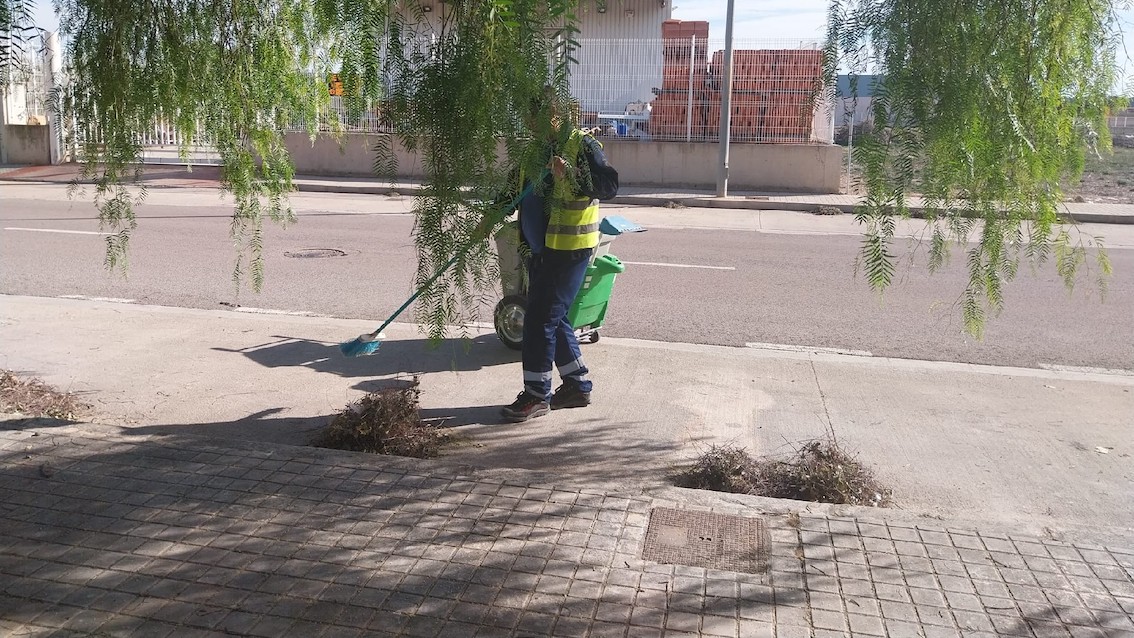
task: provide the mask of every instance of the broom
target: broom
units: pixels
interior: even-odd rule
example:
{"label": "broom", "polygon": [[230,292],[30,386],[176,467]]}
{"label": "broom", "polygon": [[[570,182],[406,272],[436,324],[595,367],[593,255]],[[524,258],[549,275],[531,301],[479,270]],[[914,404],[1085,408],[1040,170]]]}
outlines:
{"label": "broom", "polygon": [[[379,348],[385,336],[382,331],[387,327],[431,286],[472,248],[474,244],[470,243],[455,254],[453,258],[440,267],[436,273],[428,280],[399,308],[380,326],[373,332],[361,335],[350,342],[341,343],[339,347],[342,354],[347,357],[356,357],[374,354]],[[488,234],[505,216],[518,207],[520,202],[531,193],[536,182],[532,182],[505,208],[499,211],[499,215],[488,228]]]}

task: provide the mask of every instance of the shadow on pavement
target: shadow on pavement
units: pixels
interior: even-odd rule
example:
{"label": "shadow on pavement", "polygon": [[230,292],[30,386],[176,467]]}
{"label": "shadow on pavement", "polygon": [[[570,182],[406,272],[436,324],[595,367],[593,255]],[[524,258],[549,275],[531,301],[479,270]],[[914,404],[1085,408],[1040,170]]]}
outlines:
{"label": "shadow on pavement", "polygon": [[[247,635],[475,635],[481,626],[494,627],[509,635],[550,635],[553,625],[569,635],[586,635],[600,603],[629,605],[639,581],[669,592],[672,576],[627,567],[614,543],[622,536],[634,551],[639,536],[602,516],[611,500],[571,490],[536,489],[498,479],[459,479],[376,457],[231,443],[215,444],[196,438],[172,436],[154,440],[79,438],[25,450],[23,441],[9,441],[0,457],[0,487],[6,496],[0,519],[3,530],[0,590],[5,599],[3,621],[89,635],[178,635],[200,630]],[[804,590],[776,592],[775,604],[806,604]],[[774,601],[726,600],[752,611]],[[610,571],[621,571],[621,579],[606,581]],[[629,617],[616,621],[627,631]]]}
{"label": "shadow on pavement", "polygon": [[[654,484],[664,481],[666,472],[683,462],[681,441],[643,437],[643,422],[606,423],[601,427],[584,427],[581,422],[556,422],[552,416],[524,423],[475,426],[458,432],[458,444],[444,448],[441,454],[441,460],[484,469],[520,469],[555,473],[564,480],[585,479],[628,482],[634,484]],[[463,440],[471,442],[472,446],[459,444]]]}
{"label": "shadow on pavement", "polygon": [[[271,416],[285,409],[275,408],[258,412],[236,420],[205,423],[191,423],[133,426],[123,429],[122,433],[128,436],[148,435],[171,436],[196,436],[212,438],[259,441],[302,446],[310,445],[312,439],[335,418],[334,414],[306,417]],[[500,416],[500,406],[421,409],[422,419],[432,425],[446,429],[503,422]],[[0,421],[0,430],[32,430],[75,425],[70,422],[46,422],[42,420]],[[385,384],[381,381],[372,382],[376,391],[381,386],[394,387],[407,382],[400,380],[391,380]]]}
{"label": "shadow on pavement", "polygon": [[485,405],[448,408],[422,408],[420,413],[423,420],[438,427],[447,428],[456,428],[474,425],[503,425],[507,423],[501,416],[501,405]]}
{"label": "shadow on pavement", "polygon": [[[651,468],[661,468],[677,462],[680,444],[669,440],[655,440],[638,436],[644,424],[631,422],[605,424],[601,427],[587,426],[584,421],[557,422],[554,415],[519,424],[504,422],[500,416],[500,406],[476,406],[472,407],[421,409],[422,417],[429,423],[451,431],[452,441],[441,449],[439,461],[486,470],[521,469],[556,472],[565,477],[600,477],[605,480],[642,480]],[[184,437],[199,437],[230,441],[263,442],[296,446],[310,446],[315,437],[330,423],[334,415],[303,417],[272,416],[283,409],[274,409],[258,412],[234,421],[136,426],[121,429],[119,434],[128,437],[155,435],[174,441]],[[658,470],[656,480],[662,480],[664,471]],[[397,458],[378,455],[374,458]],[[321,448],[308,447],[313,452]]]}
{"label": "shadow on pavement", "polygon": [[333,415],[302,417],[271,416],[284,410],[284,408],[274,408],[261,411],[236,420],[222,422],[171,424],[140,426],[133,426],[121,429],[121,434],[128,436],[156,435],[166,437],[192,436],[231,440],[261,441],[289,445],[306,446],[317,433],[330,423]]}
{"label": "shadow on pavement", "polygon": [[15,417],[11,415],[7,415],[0,419],[0,431],[7,430],[11,431],[22,430],[35,430],[76,425],[79,422],[62,419],[58,419],[49,417]]}
{"label": "shadow on pavement", "polygon": [[469,340],[449,339],[435,345],[426,339],[393,340],[384,342],[375,354],[362,357],[344,357],[339,349],[339,344],[275,335],[276,341],[241,349],[212,348],[217,351],[240,354],[265,367],[305,367],[316,371],[346,377],[379,376],[397,374],[418,374],[453,371],[474,371],[486,367],[510,364],[519,360],[519,354],[504,347],[494,335],[483,335]]}

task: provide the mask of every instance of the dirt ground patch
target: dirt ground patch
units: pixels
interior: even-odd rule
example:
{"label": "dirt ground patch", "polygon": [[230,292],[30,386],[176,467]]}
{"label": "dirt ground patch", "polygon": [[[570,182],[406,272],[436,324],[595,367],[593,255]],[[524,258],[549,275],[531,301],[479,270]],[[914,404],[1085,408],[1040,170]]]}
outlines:
{"label": "dirt ground patch", "polygon": [[1067,186],[1067,196],[1069,200],[1099,203],[1134,203],[1134,148],[1119,147],[1115,146],[1113,154],[1101,153],[1101,160],[1092,153],[1088,153],[1084,174],[1080,184]]}
{"label": "dirt ground patch", "polygon": [[877,480],[872,470],[832,439],[806,441],[787,459],[754,459],[745,449],[728,446],[715,446],[696,460],[692,466],[674,477],[676,484],[682,487],[817,502],[885,507],[891,504],[892,491]]}
{"label": "dirt ground patch", "polygon": [[[1085,169],[1082,179],[1078,184],[1064,184],[1065,200],[1071,202],[1102,203],[1134,203],[1134,147],[1115,146],[1113,154],[1100,152],[1101,158],[1088,151]],[[865,193],[864,188],[857,182],[859,174],[857,166],[852,166],[852,177],[847,179],[845,158],[841,185],[844,193],[861,195]]]}

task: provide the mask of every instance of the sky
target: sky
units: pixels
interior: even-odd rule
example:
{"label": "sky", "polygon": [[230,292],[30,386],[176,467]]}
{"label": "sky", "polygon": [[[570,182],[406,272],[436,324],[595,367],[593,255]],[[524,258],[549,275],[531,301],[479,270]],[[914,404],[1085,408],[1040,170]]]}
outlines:
{"label": "sky", "polygon": [[[788,37],[792,38],[823,39],[826,32],[828,0],[735,0],[734,39],[759,39]],[[684,20],[708,20],[710,24],[710,37],[724,39],[727,0],[672,0],[674,18]]]}

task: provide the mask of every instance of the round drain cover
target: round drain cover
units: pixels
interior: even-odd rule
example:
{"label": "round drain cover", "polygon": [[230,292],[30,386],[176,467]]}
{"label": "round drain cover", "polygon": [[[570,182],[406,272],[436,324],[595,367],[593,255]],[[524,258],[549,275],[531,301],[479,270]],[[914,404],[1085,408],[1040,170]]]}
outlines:
{"label": "round drain cover", "polygon": [[289,251],[284,253],[286,257],[295,258],[320,258],[339,257],[346,256],[347,252],[337,249],[319,248],[313,249],[305,249],[294,251]]}

